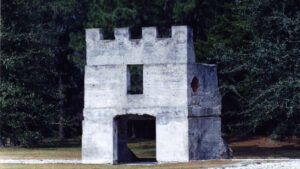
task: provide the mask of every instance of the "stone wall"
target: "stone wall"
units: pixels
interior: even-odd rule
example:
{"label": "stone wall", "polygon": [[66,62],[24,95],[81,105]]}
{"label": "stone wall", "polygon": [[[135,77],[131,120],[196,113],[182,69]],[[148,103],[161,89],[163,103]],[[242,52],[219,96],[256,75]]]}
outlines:
{"label": "stone wall", "polygon": [[[118,126],[122,122],[116,122],[115,117],[122,115],[150,115],[156,118],[156,159],[160,162],[181,162],[198,159],[209,159],[224,158],[217,154],[218,149],[213,152],[207,152],[214,146],[223,144],[221,136],[220,125],[221,102],[219,92],[215,65],[196,64],[192,36],[192,30],[185,26],[173,26],[171,38],[157,38],[157,31],[155,27],[142,28],[142,39],[130,39],[130,33],[128,28],[115,28],[115,40],[103,40],[103,29],[86,29],[87,63],[85,69],[85,78],[84,115],[82,145],[82,159],[84,163],[116,163],[128,160],[121,158],[120,154],[116,155],[117,151],[125,150],[124,156],[128,155],[127,147],[117,141],[120,137],[117,130]],[[143,94],[127,94],[128,84],[128,67],[131,63],[143,65]],[[196,92],[190,87],[194,77],[197,77]]]}

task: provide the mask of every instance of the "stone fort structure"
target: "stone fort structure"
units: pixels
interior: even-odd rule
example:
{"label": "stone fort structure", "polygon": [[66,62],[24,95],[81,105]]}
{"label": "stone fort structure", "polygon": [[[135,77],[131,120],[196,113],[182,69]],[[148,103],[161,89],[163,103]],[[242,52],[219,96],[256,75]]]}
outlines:
{"label": "stone fort structure", "polygon": [[[109,163],[113,164],[134,161],[136,158],[126,145],[127,129],[126,124],[129,119],[154,119],[156,126],[156,161],[161,162],[184,162],[194,160],[230,158],[230,151],[221,136],[221,99],[218,88],[217,65],[197,64],[195,59],[192,30],[186,26],[172,26],[170,38],[158,38],[156,27],[142,27],[142,39],[130,39],[130,32],[128,28],[116,28],[114,32],[115,40],[103,40],[103,29],[86,29],[87,64],[85,70],[84,116],[82,142],[82,163]],[[130,73],[129,68],[132,64],[142,66],[142,92],[138,94],[130,94]]]}

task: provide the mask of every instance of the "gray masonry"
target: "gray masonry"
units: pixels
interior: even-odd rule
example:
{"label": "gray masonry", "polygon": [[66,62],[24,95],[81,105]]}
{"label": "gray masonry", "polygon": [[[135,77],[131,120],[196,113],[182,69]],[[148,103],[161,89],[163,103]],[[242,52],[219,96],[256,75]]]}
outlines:
{"label": "gray masonry", "polygon": [[[128,28],[118,28],[114,30],[115,40],[103,40],[103,29],[86,29],[87,64],[85,68],[85,93],[83,130],[82,141],[82,163],[109,163],[113,164],[137,160],[135,156],[128,148],[126,142],[127,121],[131,119],[155,119],[156,127],[156,161],[161,162],[184,162],[193,160],[231,158],[230,150],[221,137],[221,98],[218,90],[217,65],[197,64],[195,59],[192,30],[185,26],[173,26],[171,38],[157,38],[157,31],[155,27],[142,28],[142,39],[130,39],[130,33]],[[143,65],[143,94],[128,94],[129,80],[128,65]]]}

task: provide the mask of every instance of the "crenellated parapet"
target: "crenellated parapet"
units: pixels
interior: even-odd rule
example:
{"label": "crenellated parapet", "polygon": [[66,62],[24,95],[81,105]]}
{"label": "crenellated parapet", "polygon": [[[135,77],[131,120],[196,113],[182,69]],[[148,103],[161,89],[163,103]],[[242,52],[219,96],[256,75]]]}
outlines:
{"label": "crenellated parapet", "polygon": [[129,28],[114,28],[114,35],[115,39],[111,40],[107,40],[103,38],[103,29],[100,28],[86,29],[87,59],[87,65],[95,65],[118,64],[155,64],[178,63],[195,63],[195,56],[193,52],[193,34],[192,29],[186,26],[172,26],[171,30],[172,36],[168,38],[158,38],[158,33],[156,27],[142,27],[142,39],[130,39],[130,32]]}
{"label": "crenellated parapet", "polygon": [[[99,28],[86,30],[87,65],[85,66],[84,87],[84,117],[82,134],[82,163],[105,163],[116,164],[126,162],[133,162],[137,160],[133,152],[127,147],[128,129],[128,120],[152,120],[155,125],[152,129],[155,133],[156,145],[156,162],[185,162],[195,160],[231,158],[230,150],[222,138],[221,131],[221,98],[218,87],[217,65],[203,64],[196,63],[193,42],[193,30],[186,26],[172,26],[171,37],[159,38],[156,27],[148,27],[142,28],[142,39],[131,39],[129,28],[114,28],[114,40],[104,39],[103,29]],[[140,88],[139,92],[132,93],[133,86]]]}

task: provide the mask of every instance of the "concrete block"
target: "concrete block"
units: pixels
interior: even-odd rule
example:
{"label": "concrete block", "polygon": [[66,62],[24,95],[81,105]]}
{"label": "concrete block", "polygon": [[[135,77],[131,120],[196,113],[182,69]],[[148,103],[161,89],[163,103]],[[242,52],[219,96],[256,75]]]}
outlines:
{"label": "concrete block", "polygon": [[[161,162],[184,162],[192,160],[211,159],[230,158],[230,150],[221,136],[221,97],[218,90],[217,69],[216,65],[199,64],[195,63],[195,56],[193,42],[193,31],[185,26],[172,26],[172,38],[157,38],[157,28],[153,27],[142,28],[142,39],[130,39],[130,32],[128,28],[118,28],[114,29],[115,40],[103,40],[103,29],[86,29],[87,57],[87,64],[85,68],[84,95],[84,114],[82,144],[82,163],[105,163],[116,164],[124,162],[132,162],[136,160],[135,156],[126,145],[127,129],[127,120],[132,118],[141,120],[150,118],[156,121],[156,161]],[[139,64],[143,66],[143,94],[128,94],[127,90],[131,84],[130,75],[127,71],[127,66],[133,64]]]}

